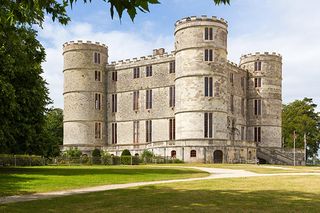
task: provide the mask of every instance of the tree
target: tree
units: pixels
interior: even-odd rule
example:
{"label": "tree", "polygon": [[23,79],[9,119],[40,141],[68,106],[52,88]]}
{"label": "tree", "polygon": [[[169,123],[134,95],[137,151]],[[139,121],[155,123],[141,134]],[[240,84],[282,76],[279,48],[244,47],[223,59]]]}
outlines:
{"label": "tree", "polygon": [[54,157],[59,155],[60,153],[60,148],[59,146],[63,144],[63,110],[59,108],[53,108],[48,111],[45,116],[45,123],[43,137],[43,151],[42,155],[46,157]]}
{"label": "tree", "polygon": [[282,132],[284,140],[284,146],[292,148],[293,146],[293,132],[296,131],[296,148],[304,148],[304,133],[307,137],[307,156],[311,157],[316,154],[319,148],[320,140],[320,116],[316,109],[317,105],[313,103],[312,99],[308,98],[304,98],[303,100],[297,100],[293,102],[283,106],[282,121]]}

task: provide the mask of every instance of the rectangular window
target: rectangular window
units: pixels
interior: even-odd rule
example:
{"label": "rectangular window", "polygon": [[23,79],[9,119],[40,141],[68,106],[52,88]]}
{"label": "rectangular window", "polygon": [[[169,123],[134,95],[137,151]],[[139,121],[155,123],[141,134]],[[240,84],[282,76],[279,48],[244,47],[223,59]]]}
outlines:
{"label": "rectangular window", "polygon": [[204,85],[205,85],[204,89],[205,97],[212,97],[213,95],[213,81],[212,77],[205,77],[204,81],[205,79]]}
{"label": "rectangular window", "polygon": [[152,109],[152,90],[146,90],[146,109]]}
{"label": "rectangular window", "polygon": [[206,27],[205,29],[205,33],[204,40],[213,40],[213,28],[211,27]]}
{"label": "rectangular window", "polygon": [[175,86],[171,86],[169,89],[169,107],[174,107],[175,105]]}
{"label": "rectangular window", "polygon": [[96,122],[95,125],[95,139],[101,139],[101,131],[102,133],[101,128],[101,123],[100,122]]}
{"label": "rectangular window", "polygon": [[175,61],[173,61],[169,63],[169,73],[175,73]]}
{"label": "rectangular window", "polygon": [[204,113],[204,137],[207,138],[212,138],[212,113]]}
{"label": "rectangular window", "polygon": [[233,87],[234,83],[234,74],[232,73],[231,72],[229,78],[230,76],[230,82],[232,85]]}
{"label": "rectangular window", "polygon": [[152,140],[152,120],[146,120],[146,142],[151,142]]}
{"label": "rectangular window", "polygon": [[255,88],[260,88],[261,86],[261,78],[254,78],[254,84]]}
{"label": "rectangular window", "polygon": [[245,127],[243,126],[241,126],[241,140],[244,141],[245,139]]}
{"label": "rectangular window", "polygon": [[95,71],[95,81],[101,81],[101,72],[99,71]]}
{"label": "rectangular window", "polygon": [[205,49],[205,50],[204,54],[205,52],[204,57],[204,61],[213,61],[213,50],[211,49]]}
{"label": "rectangular window", "polygon": [[101,108],[101,94],[95,93],[95,109],[100,110]]}
{"label": "rectangular window", "polygon": [[134,69],[133,67],[133,78],[139,78],[140,76],[140,71],[139,67],[135,67]]}
{"label": "rectangular window", "polygon": [[112,81],[117,81],[117,72],[113,71],[112,74]]}
{"label": "rectangular window", "polygon": [[146,77],[152,76],[152,65],[148,65],[147,67],[146,65]]}
{"label": "rectangular window", "polygon": [[241,100],[241,115],[244,116],[245,114],[245,100],[243,97]]}
{"label": "rectangular window", "polygon": [[254,127],[254,141],[257,142],[261,142],[261,127]]}
{"label": "rectangular window", "polygon": [[139,109],[139,91],[134,91],[133,94],[133,110],[135,110],[135,111]]}
{"label": "rectangular window", "polygon": [[245,77],[241,77],[241,87],[244,91],[245,85]]}
{"label": "rectangular window", "polygon": [[234,111],[234,97],[232,94],[230,97],[230,109],[233,114]]}
{"label": "rectangular window", "polygon": [[175,140],[175,119],[169,119],[169,140]]}
{"label": "rectangular window", "polygon": [[215,84],[215,97],[219,97],[220,95],[220,83],[219,82],[215,82],[214,86]]}
{"label": "rectangular window", "polygon": [[254,115],[261,115],[261,102],[262,104],[261,100],[257,99],[255,99],[254,102]]}
{"label": "rectangular window", "polygon": [[139,143],[139,121],[134,121],[133,124],[133,142],[134,144]]}
{"label": "rectangular window", "polygon": [[112,94],[112,111],[113,113],[117,112],[117,94]]}
{"label": "rectangular window", "polygon": [[112,144],[117,144],[117,123],[112,123]]}
{"label": "rectangular window", "polygon": [[94,55],[94,63],[96,64],[100,64],[100,53],[95,52]]}
{"label": "rectangular window", "polygon": [[261,71],[261,61],[257,60],[256,62],[255,60],[254,67],[254,71]]}

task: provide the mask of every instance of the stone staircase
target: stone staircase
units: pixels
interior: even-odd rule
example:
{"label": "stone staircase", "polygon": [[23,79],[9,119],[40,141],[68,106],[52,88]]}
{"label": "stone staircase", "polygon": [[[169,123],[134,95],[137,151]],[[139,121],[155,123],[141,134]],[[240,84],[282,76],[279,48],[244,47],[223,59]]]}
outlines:
{"label": "stone staircase", "polygon": [[[293,150],[287,150],[282,148],[274,147],[258,147],[257,150],[257,157],[261,160],[265,160],[267,164],[268,163],[272,164],[289,165],[294,165],[294,157]],[[296,165],[305,165],[304,154],[304,150],[302,149],[296,149]]]}

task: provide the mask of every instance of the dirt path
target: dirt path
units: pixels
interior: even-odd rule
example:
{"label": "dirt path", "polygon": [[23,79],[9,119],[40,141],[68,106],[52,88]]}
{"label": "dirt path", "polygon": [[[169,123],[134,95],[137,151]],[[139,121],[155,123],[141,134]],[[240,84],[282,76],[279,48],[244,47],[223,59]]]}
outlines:
{"label": "dirt path", "polygon": [[67,190],[50,192],[43,193],[39,193],[24,195],[9,196],[5,197],[0,197],[0,204],[4,204],[8,203],[28,201],[41,199],[45,199],[63,196],[95,192],[126,188],[133,187],[150,185],[166,183],[171,183],[192,181],[196,181],[213,179],[226,178],[251,177],[266,176],[292,176],[315,175],[320,175],[320,173],[286,173],[264,174],[260,174],[243,170],[227,169],[210,168],[202,167],[178,167],[181,168],[187,168],[198,169],[209,173],[210,175],[206,177],[185,179],[167,180],[158,181],[142,182],[122,184],[115,184],[92,187],[76,189]]}

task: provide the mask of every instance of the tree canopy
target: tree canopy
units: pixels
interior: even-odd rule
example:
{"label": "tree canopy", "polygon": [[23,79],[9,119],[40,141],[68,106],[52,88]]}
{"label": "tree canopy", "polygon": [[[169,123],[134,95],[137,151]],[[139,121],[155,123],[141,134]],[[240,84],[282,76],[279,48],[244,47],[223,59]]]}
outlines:
{"label": "tree canopy", "polygon": [[284,140],[284,146],[292,148],[293,146],[293,132],[296,131],[296,147],[300,148],[304,148],[304,133],[307,137],[307,155],[310,157],[317,153],[319,148],[320,140],[320,116],[316,109],[317,105],[313,103],[312,98],[305,98],[302,100],[297,100],[293,102],[283,106],[282,121],[283,132],[282,132]]}

